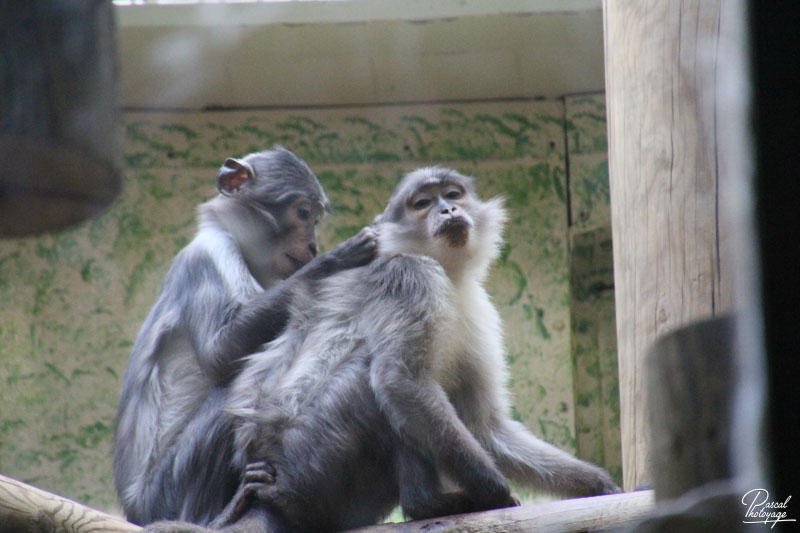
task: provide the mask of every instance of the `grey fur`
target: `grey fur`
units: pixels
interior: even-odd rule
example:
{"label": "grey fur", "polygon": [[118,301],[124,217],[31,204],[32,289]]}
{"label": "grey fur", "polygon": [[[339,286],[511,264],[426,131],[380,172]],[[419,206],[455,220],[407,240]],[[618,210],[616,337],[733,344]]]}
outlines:
{"label": "grey fur", "polygon": [[[219,184],[221,195],[199,207],[199,229],[193,241],[175,257],[154,306],[138,334],[124,378],[119,406],[114,449],[115,484],[128,520],[142,525],[160,519],[181,519],[205,525],[218,515],[236,491],[245,467],[236,461],[232,439],[235,419],[220,408],[231,382],[241,367],[243,358],[277,336],[289,319],[288,304],[297,287],[337,271],[367,263],[375,256],[375,236],[366,231],[330,252],[316,257],[315,219],[291,221],[300,214],[289,212],[295,201],[308,203],[307,213],[317,216],[330,208],[326,195],[308,166],[289,151],[279,147],[273,150],[252,154],[241,160],[229,160],[220,170],[220,178],[233,171],[243,171],[235,186]],[[308,263],[284,280],[302,262]]]}
{"label": "grey fur", "polygon": [[[293,294],[291,318],[284,332],[259,353],[251,355],[230,388],[226,412],[236,418],[235,464],[265,461],[276,469],[275,481],[242,489],[214,525],[233,531],[334,531],[378,522],[399,502],[407,516],[419,518],[515,505],[505,476],[541,490],[575,497],[619,491],[606,472],[535,438],[521,424],[510,420],[500,320],[481,284],[496,254],[505,217],[501,200],[480,201],[469,179],[450,169],[430,168],[413,172],[400,183],[384,214],[376,219],[379,242],[379,256],[368,265],[304,284]],[[175,530],[176,524],[158,524],[155,529]]]}

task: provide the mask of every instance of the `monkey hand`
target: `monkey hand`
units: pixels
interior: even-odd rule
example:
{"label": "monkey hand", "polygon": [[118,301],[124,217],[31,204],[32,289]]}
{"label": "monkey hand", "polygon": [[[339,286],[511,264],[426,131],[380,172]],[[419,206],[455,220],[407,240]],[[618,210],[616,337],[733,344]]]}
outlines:
{"label": "monkey hand", "polygon": [[516,507],[521,505],[519,499],[514,496],[513,494],[509,493],[500,504],[495,507],[497,508]]}
{"label": "monkey hand", "polygon": [[519,500],[511,494],[510,486],[504,477],[498,472],[496,476],[489,476],[485,478],[481,484],[477,486],[473,486],[471,490],[467,490],[471,503],[471,507],[468,512],[476,512],[502,508],[520,506]]}
{"label": "monkey hand", "polygon": [[621,488],[617,485],[608,473],[602,468],[589,464],[590,470],[588,479],[585,480],[586,490],[584,496],[592,496],[613,494],[622,492]]}
{"label": "monkey hand", "polygon": [[602,495],[613,494],[622,492],[622,489],[607,475],[600,479],[597,488],[596,495]]}
{"label": "monkey hand", "polygon": [[378,249],[378,232],[372,227],[365,227],[357,234],[346,241],[340,244],[330,252],[332,258],[336,263],[337,270],[342,270],[362,266],[371,262],[376,256]]}
{"label": "monkey hand", "polygon": [[246,465],[244,476],[239,488],[227,506],[211,525],[214,528],[221,528],[236,522],[245,514],[255,501],[266,500],[269,486],[275,484],[276,470],[266,462],[255,462]]}

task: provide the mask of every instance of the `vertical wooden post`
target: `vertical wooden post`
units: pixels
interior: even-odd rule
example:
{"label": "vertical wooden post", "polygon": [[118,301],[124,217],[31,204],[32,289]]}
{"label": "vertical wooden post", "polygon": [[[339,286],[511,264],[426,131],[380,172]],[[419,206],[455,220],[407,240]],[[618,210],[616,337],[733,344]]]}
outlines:
{"label": "vertical wooden post", "polygon": [[107,207],[121,189],[122,163],[121,126],[116,93],[117,65],[113,5],[106,0],[76,2],[69,0],[50,0],[34,2],[0,2],[0,48],[4,51],[0,64],[0,199],[0,237],[21,237],[43,232],[60,230],[97,214]]}
{"label": "vertical wooden post", "polygon": [[649,480],[643,361],[652,342],[659,336],[689,322],[731,309],[732,284],[728,262],[721,259],[719,251],[725,249],[720,231],[720,198],[716,110],[716,83],[721,0],[603,0],[609,158],[620,383],[624,488],[630,489]]}

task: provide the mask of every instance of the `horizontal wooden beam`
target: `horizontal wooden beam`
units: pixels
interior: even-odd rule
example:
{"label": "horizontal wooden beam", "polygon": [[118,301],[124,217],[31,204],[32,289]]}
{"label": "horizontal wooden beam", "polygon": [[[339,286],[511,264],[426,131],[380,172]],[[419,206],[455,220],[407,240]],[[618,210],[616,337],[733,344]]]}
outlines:
{"label": "horizontal wooden beam", "polygon": [[603,530],[619,527],[643,518],[654,506],[653,490],[594,497],[565,500],[490,511],[479,513],[464,514],[396,524],[384,524],[352,530],[348,533],[472,533],[501,532],[508,533],[536,531],[540,533],[555,532],[574,532]]}
{"label": "horizontal wooden beam", "polygon": [[[598,497],[564,500],[484,512],[450,516],[395,524],[383,524],[353,530],[349,533],[419,533],[522,532],[572,532],[602,530],[619,527],[642,518],[654,507],[653,491],[639,491]],[[124,520],[7,477],[0,475],[0,522],[11,531],[67,531],[80,533],[140,532],[139,527]]]}

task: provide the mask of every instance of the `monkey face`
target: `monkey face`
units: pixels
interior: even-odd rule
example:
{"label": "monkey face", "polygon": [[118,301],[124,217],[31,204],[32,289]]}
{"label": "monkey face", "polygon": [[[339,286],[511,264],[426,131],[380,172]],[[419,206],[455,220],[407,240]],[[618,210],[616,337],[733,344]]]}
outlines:
{"label": "monkey face", "polygon": [[485,273],[489,264],[497,255],[502,237],[502,230],[506,217],[502,198],[495,198],[484,201],[476,194],[472,178],[462,175],[455,170],[438,167],[428,167],[411,172],[399,183],[385,211],[374,220],[379,229],[379,253],[383,255],[400,254],[426,255],[438,261],[451,276],[458,276],[465,271]]}
{"label": "monkey face", "polygon": [[269,251],[273,265],[273,272],[283,280],[312,260],[318,253],[316,234],[316,227],[324,214],[323,208],[306,197],[300,197],[289,204],[276,216],[277,224],[275,236],[275,243]]}
{"label": "monkey face", "polygon": [[471,231],[474,225],[472,217],[468,213],[472,199],[465,186],[455,179],[424,184],[418,188],[409,198],[406,203],[407,216],[418,224],[426,226],[426,234],[437,240],[441,240],[446,246],[454,248],[461,248],[467,245]]}

